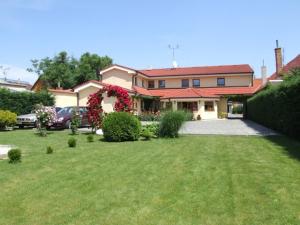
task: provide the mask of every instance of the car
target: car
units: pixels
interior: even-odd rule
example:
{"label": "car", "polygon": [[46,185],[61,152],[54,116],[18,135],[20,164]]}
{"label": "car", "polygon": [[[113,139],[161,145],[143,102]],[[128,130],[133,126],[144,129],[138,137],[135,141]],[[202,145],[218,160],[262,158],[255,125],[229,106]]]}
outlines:
{"label": "car", "polygon": [[[26,114],[17,116],[17,121],[16,125],[20,128],[24,128],[25,126],[36,127],[37,123],[37,121],[36,114],[33,112],[29,114]],[[55,107],[56,112],[60,111],[63,108],[59,107]]]}
{"label": "car", "polygon": [[65,107],[60,110],[57,114],[57,119],[55,123],[53,124],[52,124],[50,128],[58,128],[62,129],[66,128],[67,129],[71,128],[71,122],[73,115],[74,111],[77,112],[78,112],[80,119],[80,127],[89,126],[90,126],[89,122],[88,121],[88,111],[87,107],[75,107],[71,106],[73,107]]}
{"label": "car", "polygon": [[26,114],[18,116],[17,117],[17,121],[16,125],[20,128],[24,128],[25,126],[36,127],[37,120],[36,115],[35,113],[29,113],[31,114]]}

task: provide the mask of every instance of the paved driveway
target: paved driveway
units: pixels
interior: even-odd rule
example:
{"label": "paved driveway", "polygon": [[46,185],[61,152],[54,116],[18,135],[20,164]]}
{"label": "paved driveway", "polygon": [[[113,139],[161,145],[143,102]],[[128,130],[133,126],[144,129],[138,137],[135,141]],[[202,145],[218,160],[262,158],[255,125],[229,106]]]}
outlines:
{"label": "paved driveway", "polygon": [[233,135],[259,135],[263,136],[274,135],[279,135],[274,131],[272,130],[253,122],[248,120],[236,119],[227,119],[221,120],[212,120],[192,121],[186,122],[180,130],[180,134],[210,134]]}

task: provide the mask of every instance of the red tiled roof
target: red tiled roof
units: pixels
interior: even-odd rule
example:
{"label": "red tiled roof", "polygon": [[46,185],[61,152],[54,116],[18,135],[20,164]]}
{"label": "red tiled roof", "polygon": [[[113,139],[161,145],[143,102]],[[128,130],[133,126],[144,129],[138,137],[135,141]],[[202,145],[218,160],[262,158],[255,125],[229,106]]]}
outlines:
{"label": "red tiled roof", "polygon": [[148,90],[144,88],[138,87],[135,86],[134,88],[138,94],[149,96],[160,96],[161,99],[172,98],[211,98],[218,97],[222,95],[234,95],[238,94],[245,95],[251,95],[257,92],[262,86],[262,80],[260,79],[255,79],[253,83],[253,86],[249,87],[226,87],[204,88],[183,88],[161,89],[152,89]]}
{"label": "red tiled roof", "polygon": [[[300,54],[298,55],[292,60],[284,66],[281,72],[282,73],[286,73],[293,69],[293,68],[297,68],[298,66],[300,69]],[[279,78],[280,78],[280,74],[279,76],[276,72],[272,74],[268,79],[269,80],[275,80]]]}
{"label": "red tiled roof", "polygon": [[68,93],[73,94],[75,93],[71,90],[73,89],[48,89],[48,91],[56,93]]}
{"label": "red tiled roof", "polygon": [[150,77],[167,76],[182,76],[187,75],[185,76],[194,75],[208,75],[225,74],[229,74],[248,73],[252,73],[254,72],[251,67],[247,64],[243,64],[239,65],[232,65],[214,66],[192,67],[167,68],[163,69],[138,70],[138,72]]}

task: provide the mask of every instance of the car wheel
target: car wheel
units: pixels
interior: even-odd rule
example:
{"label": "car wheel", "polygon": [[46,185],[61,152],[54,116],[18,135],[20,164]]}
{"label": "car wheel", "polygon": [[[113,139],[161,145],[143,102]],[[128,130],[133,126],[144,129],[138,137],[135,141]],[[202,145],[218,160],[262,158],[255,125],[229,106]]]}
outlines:
{"label": "car wheel", "polygon": [[24,128],[24,125],[19,125],[19,128],[22,129]]}
{"label": "car wheel", "polygon": [[67,129],[71,129],[71,121],[69,119],[67,122],[66,120],[65,127]]}

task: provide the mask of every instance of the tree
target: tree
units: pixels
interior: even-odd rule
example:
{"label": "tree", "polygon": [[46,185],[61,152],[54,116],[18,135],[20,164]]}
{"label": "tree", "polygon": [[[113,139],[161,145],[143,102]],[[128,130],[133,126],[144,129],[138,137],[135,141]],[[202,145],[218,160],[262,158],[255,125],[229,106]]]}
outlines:
{"label": "tree", "polygon": [[106,56],[102,57],[96,54],[90,54],[89,52],[85,52],[80,58],[79,63],[78,72],[75,78],[76,83],[79,84],[89,80],[97,80],[99,79],[100,71],[104,68],[112,64],[112,60],[113,61],[110,57]]}
{"label": "tree", "polygon": [[112,64],[112,59],[107,56],[102,57],[96,54],[85,53],[81,56],[79,61],[73,57],[68,56],[67,52],[63,51],[58,54],[52,58],[47,57],[40,60],[35,59],[31,60],[32,68],[29,68],[28,71],[37,73],[42,81],[43,80],[47,88],[54,88],[61,87],[65,89],[71,88],[76,85],[80,84],[86,81],[94,79],[99,79],[99,74],[102,69]]}

